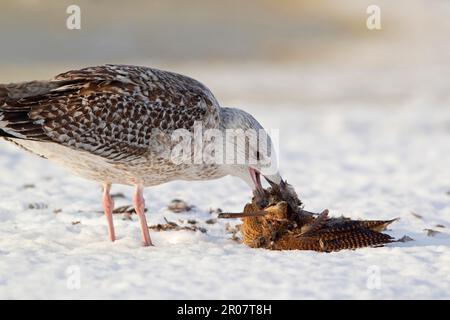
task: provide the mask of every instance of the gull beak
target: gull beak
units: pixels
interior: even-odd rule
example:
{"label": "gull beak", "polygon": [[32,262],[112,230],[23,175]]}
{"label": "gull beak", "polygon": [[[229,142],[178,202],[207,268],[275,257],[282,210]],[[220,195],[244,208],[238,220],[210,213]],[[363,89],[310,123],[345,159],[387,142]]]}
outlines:
{"label": "gull beak", "polygon": [[276,175],[263,175],[265,179],[269,184],[272,188],[278,188],[280,189],[285,188],[285,183],[281,176],[278,174],[274,174]]}
{"label": "gull beak", "polygon": [[265,195],[265,193],[261,183],[261,176],[260,172],[253,168],[249,168],[249,170],[250,176],[254,186],[254,193],[255,193],[260,196],[264,197]]}
{"label": "gull beak", "polygon": [[249,172],[255,188],[256,192],[264,194],[264,190],[261,183],[261,174],[265,179],[268,183],[269,183],[271,187],[275,187],[282,188],[282,186],[286,187],[286,185],[282,178],[278,173],[274,174],[267,174],[267,175],[262,172],[261,173],[257,170],[253,168],[249,168]]}
{"label": "gull beak", "polygon": [[267,196],[265,191],[261,183],[261,176],[260,172],[255,169],[250,167],[249,169],[249,173],[254,186],[253,193],[255,200],[255,202],[259,208],[264,208],[268,203]]}

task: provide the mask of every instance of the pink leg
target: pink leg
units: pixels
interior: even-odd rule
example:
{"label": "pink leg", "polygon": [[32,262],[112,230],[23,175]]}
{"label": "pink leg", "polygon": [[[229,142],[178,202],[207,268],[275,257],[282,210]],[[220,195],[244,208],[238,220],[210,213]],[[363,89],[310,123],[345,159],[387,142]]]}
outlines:
{"label": "pink leg", "polygon": [[107,219],[108,225],[108,232],[110,241],[115,241],[115,235],[112,212],[114,207],[114,202],[111,196],[110,195],[110,190],[111,184],[105,183],[103,186],[103,206],[105,215]]}
{"label": "pink leg", "polygon": [[133,205],[136,212],[138,216],[141,228],[141,232],[143,240],[144,246],[150,246],[154,245],[152,244],[145,215],[145,202],[143,196],[143,188],[141,185],[137,185],[136,188],[133,198]]}

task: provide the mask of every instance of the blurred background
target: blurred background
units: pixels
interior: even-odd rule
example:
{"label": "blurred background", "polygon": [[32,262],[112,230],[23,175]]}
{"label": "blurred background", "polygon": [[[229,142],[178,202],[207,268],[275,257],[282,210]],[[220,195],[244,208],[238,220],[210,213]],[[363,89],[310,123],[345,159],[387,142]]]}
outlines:
{"label": "blurred background", "polygon": [[[138,224],[127,219],[114,218],[120,240],[112,247],[106,240],[98,185],[76,177],[38,157],[24,152],[9,142],[0,141],[0,298],[131,298],[258,298],[267,299],[368,298],[389,299],[448,298],[450,266],[450,1],[446,0],[161,0],[0,0],[0,83],[50,78],[67,70],[108,63],[145,65],[189,75],[208,86],[222,105],[240,107],[251,113],[268,129],[279,129],[280,173],[295,187],[307,210],[315,212],[328,208],[332,216],[373,219],[401,218],[392,228],[395,239],[406,235],[416,240],[388,248],[321,256],[306,253],[249,253],[230,240],[229,223],[240,223],[220,220],[214,225],[203,223],[216,208],[239,213],[252,194],[248,186],[237,178],[227,177],[218,181],[196,182],[176,181],[145,190],[149,225],[180,220],[178,215],[167,211],[167,205],[176,197],[195,207],[182,220],[194,219],[208,230],[207,235],[187,231],[151,232],[157,247],[152,251],[136,250],[139,239]],[[67,291],[67,261],[83,267],[82,290]],[[381,30],[369,30],[366,25],[368,5],[377,5],[381,11]],[[81,30],[67,30],[68,5],[78,5],[81,9]],[[382,290],[369,290],[367,270],[379,266],[383,280]],[[131,188],[114,184],[118,207],[131,204]]]}
{"label": "blurred background", "polygon": [[[197,0],[186,1],[160,0],[147,1],[85,0],[56,1],[44,0],[1,0],[0,5],[0,83],[36,79],[46,79],[65,70],[104,63],[118,63],[148,65],[191,75],[208,85],[222,104],[250,104],[307,106],[328,103],[338,104],[362,101],[366,104],[393,105],[413,99],[444,102],[448,100],[447,74],[450,69],[450,45],[448,39],[450,32],[450,2],[445,0],[379,0],[375,1],[357,0],[273,0],[219,1]],[[81,7],[81,30],[66,29],[67,7],[73,3]],[[373,3],[381,8],[381,30],[370,30],[366,27],[367,7]]]}

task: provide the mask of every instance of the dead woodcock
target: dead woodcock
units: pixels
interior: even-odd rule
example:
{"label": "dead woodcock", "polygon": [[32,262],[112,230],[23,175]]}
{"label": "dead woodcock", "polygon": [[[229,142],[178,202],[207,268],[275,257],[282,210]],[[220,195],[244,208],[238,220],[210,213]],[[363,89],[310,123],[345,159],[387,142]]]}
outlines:
{"label": "dead woodcock", "polygon": [[325,252],[338,251],[344,249],[353,249],[380,246],[395,241],[393,237],[382,232],[390,224],[396,220],[353,220],[344,217],[334,218],[328,216],[328,209],[319,214],[316,214],[303,210],[301,201],[296,196],[292,188],[289,193],[274,186],[266,190],[266,194],[268,205],[261,209],[254,197],[251,203],[246,204],[243,213],[235,214],[223,214],[219,217],[226,218],[241,217],[243,222],[239,227],[242,234],[242,242],[252,248],[263,248],[275,250],[311,250]]}

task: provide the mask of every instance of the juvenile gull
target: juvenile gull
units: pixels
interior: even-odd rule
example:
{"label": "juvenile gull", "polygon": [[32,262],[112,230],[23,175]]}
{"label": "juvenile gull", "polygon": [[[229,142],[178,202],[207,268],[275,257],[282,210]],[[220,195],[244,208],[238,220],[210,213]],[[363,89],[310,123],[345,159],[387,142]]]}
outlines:
{"label": "juvenile gull", "polygon": [[[114,204],[109,192],[112,184],[135,185],[133,205],[139,218],[144,245],[152,245],[144,212],[143,188],[175,180],[209,180],[231,175],[239,177],[251,186],[255,195],[263,195],[260,172],[273,184],[279,184],[283,181],[277,171],[266,174],[260,161],[240,163],[217,163],[206,161],[190,163],[173,161],[167,153],[176,143],[169,135],[179,128],[193,133],[195,123],[201,123],[203,129],[215,129],[223,133],[228,129],[262,129],[261,125],[250,114],[238,109],[221,107],[209,89],[199,82],[186,76],[152,68],[121,65],[104,65],[65,72],[48,81],[35,81],[0,85],[0,136],[24,149],[60,164],[79,176],[99,182],[103,185],[103,206],[108,225],[109,240],[114,241],[115,237],[112,213]],[[245,148],[235,139],[236,153],[261,159],[270,153],[273,159],[272,144],[269,137],[269,143],[245,144]],[[262,151],[262,145],[267,145]]]}

